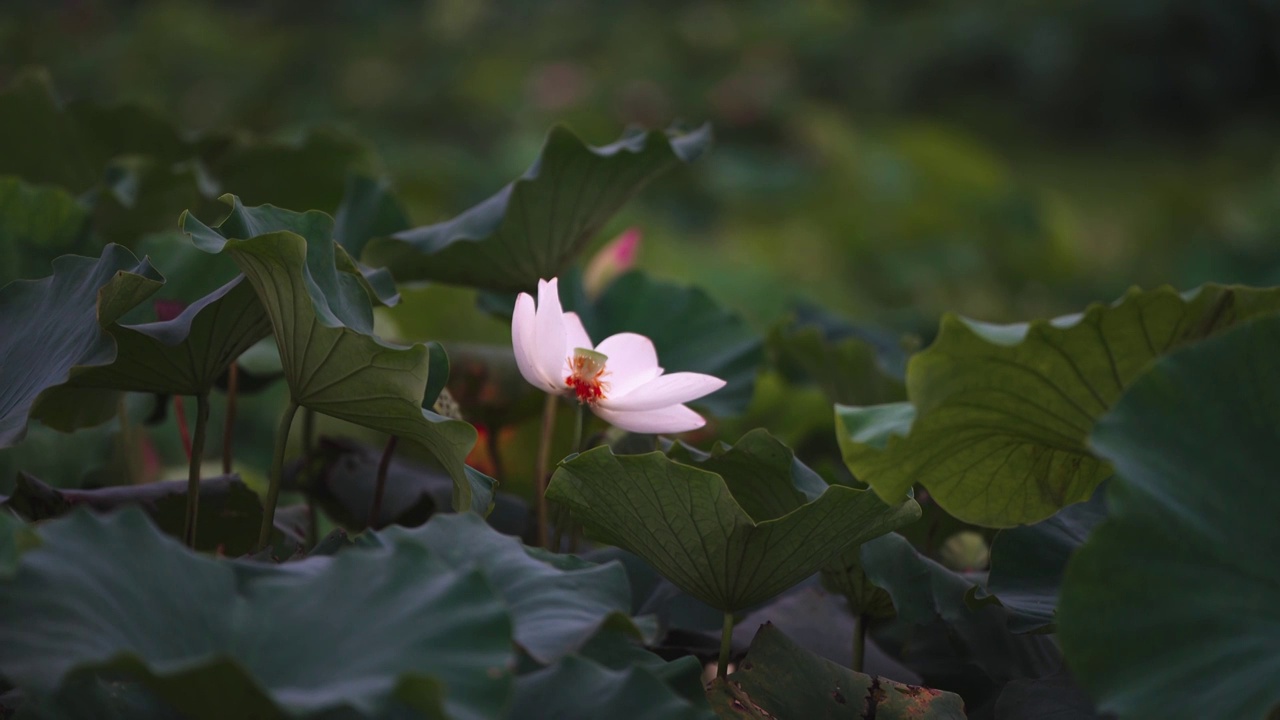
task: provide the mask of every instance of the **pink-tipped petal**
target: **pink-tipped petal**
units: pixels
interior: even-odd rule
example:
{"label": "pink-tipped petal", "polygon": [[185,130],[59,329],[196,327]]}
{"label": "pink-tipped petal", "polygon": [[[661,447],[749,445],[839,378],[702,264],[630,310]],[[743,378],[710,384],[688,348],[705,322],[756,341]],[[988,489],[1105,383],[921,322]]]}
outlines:
{"label": "pink-tipped petal", "polygon": [[685,403],[707,395],[725,386],[726,382],[713,376],[697,373],[682,372],[659,376],[623,394],[615,392],[600,401],[601,406],[611,410],[632,412],[652,410],[672,405]]}
{"label": "pink-tipped petal", "polygon": [[536,311],[535,334],[537,342],[532,354],[536,367],[549,383],[553,383],[561,391],[565,388],[562,372],[566,358],[571,354],[572,349],[568,347],[564,316],[558,294],[558,284],[556,279],[539,282],[539,294]]}
{"label": "pink-tipped petal", "polygon": [[665,434],[685,432],[703,427],[706,419],[684,405],[674,405],[662,408],[637,412],[616,411],[597,405],[590,406],[595,414],[616,427],[630,432],[652,434]]}
{"label": "pink-tipped petal", "polygon": [[656,349],[651,341],[645,336],[633,333],[620,333],[609,337],[600,342],[595,349],[608,357],[606,365],[607,371],[605,379],[608,385],[606,397],[623,396],[636,387],[649,381],[661,374],[662,370],[658,364]]}
{"label": "pink-tipped petal", "polygon": [[512,337],[513,349],[518,368],[522,376],[531,384],[545,391],[557,392],[558,389],[550,388],[548,379],[538,369],[533,353],[536,346],[535,329],[536,315],[533,297],[526,293],[520,293],[516,301],[512,319]]}

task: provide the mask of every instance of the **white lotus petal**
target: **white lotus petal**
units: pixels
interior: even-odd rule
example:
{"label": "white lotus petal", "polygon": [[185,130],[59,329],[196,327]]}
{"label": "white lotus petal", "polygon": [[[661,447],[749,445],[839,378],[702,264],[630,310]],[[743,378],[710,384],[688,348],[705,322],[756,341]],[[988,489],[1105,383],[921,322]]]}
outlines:
{"label": "white lotus petal", "polygon": [[725,386],[726,381],[706,374],[683,372],[659,376],[631,390],[625,394],[620,394],[611,388],[611,393],[598,404],[608,409],[618,411],[645,411],[688,402],[709,394]]}
{"label": "white lotus petal", "polygon": [[674,405],[662,408],[637,412],[616,411],[596,405],[591,406],[595,414],[616,427],[630,432],[654,434],[679,433],[700,428],[705,424],[705,419],[697,413],[683,405]]}
{"label": "white lotus petal", "polygon": [[557,279],[546,281],[539,281],[539,293],[536,311],[535,333],[536,344],[531,355],[539,372],[560,391],[564,390],[562,370],[566,358],[571,352],[567,345],[564,316],[558,295]]}
{"label": "white lotus petal", "polygon": [[561,379],[572,374],[570,363],[572,352],[578,348],[593,349],[590,339],[577,313],[573,312],[568,312],[563,314],[567,343],[569,350],[562,364]]}
{"label": "white lotus petal", "polygon": [[521,293],[517,298],[512,319],[512,339],[514,355],[520,372],[529,383],[545,391],[558,392],[558,388],[548,387],[548,381],[538,369],[533,356],[533,350],[536,346],[535,329],[535,310],[533,297],[526,293]]}
{"label": "white lotus petal", "polygon": [[633,333],[619,333],[602,340],[595,349],[607,356],[605,381],[608,385],[607,396],[623,396],[636,387],[649,381],[661,374],[662,370],[658,365],[656,350],[651,340],[644,336]]}

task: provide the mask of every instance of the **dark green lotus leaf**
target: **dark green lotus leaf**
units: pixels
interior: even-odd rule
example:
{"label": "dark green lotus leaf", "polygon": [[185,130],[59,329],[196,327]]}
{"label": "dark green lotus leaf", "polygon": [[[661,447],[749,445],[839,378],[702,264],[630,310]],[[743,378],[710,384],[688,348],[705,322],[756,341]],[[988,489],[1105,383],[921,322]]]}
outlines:
{"label": "dark green lotus leaf", "polygon": [[65,111],[75,125],[91,166],[95,168],[104,167],[112,160],[122,155],[151,158],[163,163],[172,164],[193,158],[199,153],[196,144],[184,138],[172,121],[153,108],[133,103],[101,104],[77,99],[67,104]]}
{"label": "dark green lotus leaf", "polygon": [[99,259],[65,255],[54,262],[52,276],[33,281],[14,281],[0,290],[0,381],[10,390],[0,397],[0,447],[12,445],[24,436],[29,414],[41,391],[66,382],[75,367],[109,365],[116,357],[116,344],[105,328],[156,290],[163,281],[146,260],[141,261],[120,245],[107,245]]}
{"label": "dark green lotus leaf", "polygon": [[97,168],[92,165],[73,122],[65,113],[54,92],[47,73],[40,71],[25,71],[17,76],[0,94],[0,175],[14,175],[32,183],[60,185],[75,194],[87,189],[97,181]]}
{"label": "dark green lotus leaf", "polygon": [[847,550],[833,562],[822,568],[822,583],[827,589],[844,597],[848,604],[849,610],[862,621],[867,621],[891,619],[897,614],[891,596],[882,588],[877,586],[867,575],[862,563],[860,546]]}
{"label": "dark green lotus leaf", "polygon": [[429,280],[506,292],[534,290],[538,280],[560,276],[621,206],[657,175],[699,156],[710,143],[710,127],[706,125],[685,135],[657,132],[629,134],[613,144],[599,147],[588,146],[564,127],[553,127],[540,156],[525,175],[486,200],[451,220],[370,240],[362,259],[376,266],[389,267],[400,282]]}
{"label": "dark green lotus leaf", "polygon": [[1005,687],[994,708],[995,720],[1025,720],[1029,718],[1041,718],[1051,720],[1101,720],[1103,716],[1099,715],[1092,700],[1067,673],[1062,672],[1042,678],[1030,680],[1014,680]]}
{"label": "dark green lotus leaf", "polygon": [[[77,507],[86,507],[101,513],[135,505],[145,510],[162,532],[181,539],[185,523],[187,480],[179,480],[81,490],[56,489],[27,474],[21,474],[10,498],[0,504],[32,522],[64,515]],[[240,556],[255,549],[262,509],[257,493],[251,490],[235,475],[204,478],[200,486],[200,519],[195,540],[196,549],[212,552],[218,551],[227,556]]]}
{"label": "dark green lotus leaf", "polygon": [[237,575],[232,563],[194,554],[155,530],[140,510],[105,516],[78,513],[40,526],[41,546],[23,553],[15,577],[0,584],[0,673],[33,696],[46,696],[76,673],[94,672],[137,679],[188,718],[311,717],[324,712],[380,716],[398,709],[433,718],[485,718],[500,714],[511,694],[511,628],[505,607],[478,572],[455,571],[419,545],[404,542],[388,548],[349,549],[331,558],[313,558],[308,572],[294,572],[285,566],[250,577]]}
{"label": "dark green lotus leaf", "polygon": [[[183,720],[183,716],[140,683],[117,678],[109,679],[100,677],[92,673],[74,673],[54,694],[35,698],[26,698],[12,705],[15,720],[40,720],[47,719],[70,720]],[[0,696],[0,712],[10,709],[4,696]]]}
{"label": "dark green lotus leaf", "polygon": [[995,702],[1002,687],[1012,680],[1037,678],[1061,670],[1061,656],[1051,638],[1037,634],[1015,635],[1008,630],[1009,611],[993,603],[974,607],[965,600],[977,579],[952,571],[918,553],[904,537],[891,533],[865,543],[861,549],[861,563],[868,579],[890,595],[898,616],[893,621],[874,624],[870,629],[879,646],[921,675],[927,685],[963,694],[972,713]]}
{"label": "dark green lotus leaf", "polygon": [[575,569],[559,568],[530,556],[518,539],[498,533],[473,513],[435,515],[427,524],[415,529],[391,528],[379,534],[385,541],[418,543],[430,550],[433,556],[460,571],[479,569],[506,602],[514,623],[515,642],[539,663],[551,663],[581,648],[603,627],[626,628],[638,638],[640,632],[629,622],[630,592],[625,571],[619,564],[589,565]]}
{"label": "dark green lotus leaf", "polygon": [[360,257],[367,242],[374,237],[391,235],[410,227],[406,211],[390,191],[389,183],[360,175],[351,175],[347,180],[342,200],[335,214],[335,239],[354,257]]}
{"label": "dark green lotus leaf", "polygon": [[1095,526],[1107,517],[1104,493],[1108,483],[1103,483],[1089,501],[1064,508],[1052,517],[1034,525],[1002,530],[993,542],[986,590],[1002,605],[1010,611],[1010,629],[1016,632],[1052,632],[1055,627],[1060,587],[1070,557],[1085,541]]}
{"label": "dark green lotus leaf", "polygon": [[[567,506],[575,519],[597,538],[637,554],[683,590],[723,612],[739,611],[776,595],[827,564],[848,548],[918,518],[918,506],[911,500],[888,507],[872,493],[842,486],[827,487],[816,499],[813,471],[797,470],[793,454],[762,430],[746,435],[737,445],[693,464],[677,462],[661,453],[615,456],[608,447],[600,447],[562,462],[553,476],[547,496]],[[723,476],[703,467],[724,471]]]}
{"label": "dark green lotus leaf", "polygon": [[1095,421],[1113,405],[1131,382],[1156,358],[1260,314],[1280,310],[1280,291],[1210,284],[1182,295],[1168,288],[1144,292],[1133,290],[1112,305],[1092,305],[1082,314],[1018,325],[990,325],[947,315],[934,345],[910,359],[907,381],[908,395],[917,412],[908,437],[888,443],[881,451],[845,452],[852,471],[888,501],[900,499],[915,482],[924,485],[943,509],[966,522],[991,527],[1008,527],[1041,521],[1068,505],[1086,500],[1113,471],[1110,465],[1090,452],[1084,443]]}
{"label": "dark green lotus leaf", "polygon": [[733,415],[744,411],[752,398],[756,376],[764,360],[763,340],[740,316],[724,309],[699,288],[658,281],[637,270],[623,275],[610,285],[600,297],[591,302],[580,296],[581,286],[576,272],[566,280],[561,290],[566,308],[578,312],[593,342],[598,343],[610,335],[621,332],[636,332],[654,341],[660,364],[668,372],[684,371],[711,374],[728,382],[723,389],[691,403],[721,415]]}
{"label": "dark green lotus leaf", "polygon": [[719,632],[723,622],[723,613],[686,593],[655,570],[638,555],[616,547],[600,547],[581,555],[584,559],[598,563],[617,561],[626,569],[631,590],[631,615],[636,616],[652,616],[658,620],[660,631],[673,630],[689,630],[697,632]]}
{"label": "dark green lotus leaf", "polygon": [[965,718],[964,702],[958,695],[934,689],[905,684],[856,672],[810,653],[789,639],[771,624],[767,623],[759,629],[738,669],[726,678],[713,681],[707,692],[720,718],[822,718],[860,720],[873,717],[879,720],[906,720],[910,718],[957,720]]}
{"label": "dark green lotus leaf", "polygon": [[[208,393],[215,383],[244,351],[271,333],[271,323],[253,287],[242,275],[191,305],[171,320],[134,325],[113,325],[107,328],[117,343],[117,357],[110,365],[72,369],[70,381],[57,390],[58,401],[75,403],[79,388],[100,388],[164,394],[199,395]],[[41,411],[55,399],[46,391],[34,416],[43,419]]]}
{"label": "dark green lotus leaf", "polygon": [[560,720],[593,720],[600,718],[623,720],[713,720],[715,716],[704,704],[700,706],[680,695],[648,668],[637,665],[620,669],[611,669],[577,655],[568,657],[549,667],[521,676],[517,680],[513,706],[508,716],[511,720],[542,717]]}
{"label": "dark green lotus leaf", "polygon": [[896,401],[905,397],[904,379],[907,356],[902,341],[883,330],[853,324],[814,306],[802,305],[789,321],[774,328],[768,338],[767,345],[773,360],[785,376],[796,381],[807,380],[818,385],[832,402],[844,404],[872,404]]}
{"label": "dark green lotus leaf", "polygon": [[201,149],[211,176],[218,178],[220,191],[233,194],[252,204],[270,204],[281,207],[316,208],[331,212],[339,208],[350,174],[375,174],[377,162],[369,145],[345,132],[330,128],[312,130],[297,141],[257,140],[232,142],[217,152]]}
{"label": "dark green lotus leaf", "polygon": [[1058,623],[1062,646],[1076,678],[1099,702],[1100,709],[1125,718],[1273,718],[1280,706],[1280,569],[1274,560],[1280,556],[1280,499],[1275,490],[1280,421],[1280,316],[1257,320],[1159,361],[1140,377],[1093,431],[1089,447],[1117,468],[1107,496],[1109,515],[1070,561],[1063,584]]}
{"label": "dark green lotus leaf", "polygon": [[234,198],[223,198],[233,209],[216,230],[185,214],[181,225],[199,248],[212,253],[227,252],[249,279],[270,318],[293,401],[317,412],[394,435],[423,447],[442,464],[454,482],[453,507],[486,513],[491,501],[493,480],[468,470],[463,462],[476,441],[476,430],[464,422],[445,418],[420,407],[428,384],[429,350],[424,344],[406,348],[392,345],[372,335],[372,302],[367,280],[358,273],[340,270],[335,258],[346,255],[332,239],[332,219],[316,211],[300,214],[269,206],[247,209]]}
{"label": "dark green lotus leaf", "polygon": [[10,511],[5,509],[0,511],[0,581],[11,577],[17,568],[20,551],[24,549],[24,545],[32,542],[33,537],[26,523]]}
{"label": "dark green lotus leaf", "polygon": [[93,221],[95,232],[103,239],[135,248],[141,239],[148,234],[170,230],[173,218],[186,209],[213,210],[212,201],[206,195],[214,190],[202,164],[194,160],[174,162],[152,157],[126,156],[112,161],[105,168],[103,181],[88,198],[93,206]]}
{"label": "dark green lotus leaf", "polygon": [[0,287],[15,279],[36,279],[47,275],[54,259],[61,255],[93,252],[100,246],[90,236],[87,225],[88,215],[70,194],[56,187],[29,185],[13,177],[0,177]]}

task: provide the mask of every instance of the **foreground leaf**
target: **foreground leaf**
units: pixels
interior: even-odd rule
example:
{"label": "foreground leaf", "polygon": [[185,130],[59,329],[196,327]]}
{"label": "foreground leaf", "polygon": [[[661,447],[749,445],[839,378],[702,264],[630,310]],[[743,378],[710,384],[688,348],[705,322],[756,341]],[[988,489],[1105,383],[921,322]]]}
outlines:
{"label": "foreground leaf", "polygon": [[116,344],[104,328],[155,291],[163,281],[146,260],[141,261],[120,245],[107,245],[98,259],[67,255],[55,261],[52,276],[33,281],[16,281],[0,289],[0,384],[8,389],[0,398],[0,448],[12,445],[25,435],[28,416],[40,392],[67,381],[74,367],[109,365],[116,357]]}
{"label": "foreground leaf", "polygon": [[1255,316],[1280,309],[1280,290],[1263,290],[1234,286],[1206,285],[1182,296],[1170,289],[1130,292],[1114,305],[1093,305],[1082,314],[1026,324],[998,326],[946,315],[934,345],[911,358],[906,388],[917,415],[907,437],[887,444],[882,451],[845,452],[851,471],[888,501],[900,500],[914,483],[923,484],[944,510],[967,522],[996,528],[1041,521],[1065,506],[1085,500],[1112,471],[1110,465],[1090,452],[1084,443],[1095,421],[1114,404],[1124,390],[1154,359]]}
{"label": "foreground leaf", "polygon": [[648,668],[637,666],[620,669],[610,669],[585,658],[571,656],[550,667],[522,676],[517,680],[514,704],[509,717],[513,719],[541,717],[563,720],[594,720],[601,717],[616,720],[709,720],[714,717],[707,709],[696,705],[674,691]]}
{"label": "foreground leaf", "polygon": [[531,556],[517,539],[497,533],[475,514],[436,515],[427,524],[415,529],[392,528],[380,534],[387,542],[420,544],[430,550],[433,556],[460,571],[479,569],[507,604],[513,617],[515,642],[539,663],[551,663],[581,648],[607,623],[615,629],[622,628],[637,636],[639,632],[629,621],[630,596],[625,569],[615,563],[600,565],[589,564],[573,569],[556,567]]}
{"label": "foreground leaf", "polygon": [[246,209],[236,198],[225,197],[233,210],[215,231],[187,214],[181,223],[198,247],[212,253],[227,252],[250,280],[270,319],[293,400],[315,411],[387,433],[424,447],[442,466],[454,481],[453,507],[487,513],[494,485],[491,479],[467,470],[464,461],[476,440],[476,432],[469,424],[439,416],[421,408],[428,382],[429,350],[423,345],[396,347],[372,335],[372,288],[333,239],[332,219],[320,212],[294,213],[269,206]]}
{"label": "foreground leaf", "polygon": [[964,703],[958,695],[933,689],[904,684],[855,672],[812,654],[790,640],[771,624],[767,623],[760,628],[738,670],[722,680],[715,680],[707,691],[720,718],[807,718],[901,720],[920,718],[924,720],[957,720],[965,718]]}
{"label": "foreground leaf", "polygon": [[791,452],[763,431],[751,432],[732,448],[702,459],[686,454],[691,464],[677,462],[660,453],[616,456],[604,446],[562,462],[551,481],[547,496],[566,505],[593,536],[639,555],[680,588],[723,612],[735,612],[774,596],[808,576],[848,548],[918,518],[919,508],[912,500],[888,507],[872,493],[842,486],[820,489],[821,479],[797,462]]}
{"label": "foreground leaf", "polygon": [[615,212],[657,175],[699,156],[710,143],[709,125],[683,136],[655,132],[631,134],[608,146],[589,147],[564,127],[553,127],[540,156],[526,174],[485,201],[448,221],[371,240],[363,253],[365,262],[390,268],[400,282],[429,280],[506,292],[531,291],[539,280],[557,277],[572,263]]}
{"label": "foreground leaf", "polygon": [[1108,492],[1109,515],[1071,561],[1064,580],[1059,622],[1063,649],[1079,682],[1100,701],[1100,708],[1126,718],[1270,718],[1280,707],[1280,572],[1274,560],[1280,553],[1280,498],[1275,491],[1280,424],[1280,317],[1263,318],[1162,360],[1141,377],[1095,428],[1089,444],[1100,456],[1115,464],[1117,474]]}
{"label": "foreground leaf", "polygon": [[138,510],[105,517],[79,513],[40,527],[41,546],[22,554],[16,576],[0,585],[0,673],[35,696],[51,693],[72,674],[93,671],[134,677],[190,718],[305,716],[348,709],[370,716],[406,706],[426,717],[490,718],[502,709],[510,692],[511,628],[503,605],[478,573],[453,571],[421,547],[403,543],[390,548],[345,551],[330,559],[313,559],[310,573],[273,570],[239,578],[229,563],[194,554],[158,533]]}

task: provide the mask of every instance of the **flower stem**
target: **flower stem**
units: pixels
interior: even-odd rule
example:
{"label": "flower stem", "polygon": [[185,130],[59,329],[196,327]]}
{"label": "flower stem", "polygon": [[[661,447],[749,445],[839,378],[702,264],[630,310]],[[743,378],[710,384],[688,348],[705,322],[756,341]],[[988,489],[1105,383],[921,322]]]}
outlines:
{"label": "flower stem", "polygon": [[579,453],[583,451],[584,404],[578,403],[575,409],[575,419],[574,432],[572,437],[574,452]]}
{"label": "flower stem", "polygon": [[232,472],[233,460],[234,423],[237,409],[238,379],[238,364],[233,361],[229,367],[228,374],[227,399],[223,430],[222,471],[224,475],[228,475]]}
{"label": "flower stem", "polygon": [[494,476],[500,486],[505,479],[505,472],[503,462],[502,462],[499,433],[501,428],[499,426],[490,428],[486,438],[486,445]]}
{"label": "flower stem", "polygon": [[865,648],[868,619],[868,615],[864,614],[860,614],[857,618],[857,622],[854,633],[851,669],[856,672],[863,673],[865,657]]}
{"label": "flower stem", "polygon": [[176,394],[173,398],[173,404],[178,430],[184,451],[189,461],[192,456],[192,442],[186,417],[184,408],[183,397]]}
{"label": "flower stem", "polygon": [[724,617],[720,651],[718,660],[717,673],[716,678],[723,678],[727,675],[728,663],[731,650],[732,638],[732,633],[734,626],[734,615],[730,612],[725,612]]}
{"label": "flower stem", "polygon": [[189,470],[186,511],[183,536],[187,547],[195,548],[196,529],[201,477],[201,464],[203,456],[210,410],[207,392],[196,396],[197,408],[195,429],[189,459]]}
{"label": "flower stem", "polygon": [[268,493],[264,507],[257,547],[259,551],[266,548],[269,543],[274,522],[274,516],[278,500],[282,481],[284,458],[292,422],[299,406],[292,398],[282,416],[278,427],[272,463],[270,471]]}
{"label": "flower stem", "polygon": [[549,464],[551,444],[553,438],[558,396],[553,394],[547,394],[544,406],[541,434],[536,461],[535,474],[535,485],[537,521],[537,539],[539,547],[550,549],[548,528],[549,524],[547,500],[545,496],[548,482],[547,473]]}
{"label": "flower stem", "polygon": [[398,437],[392,434],[387,441],[378,467],[374,495],[367,525],[371,529],[377,529],[378,520],[381,514],[387,476],[390,463],[398,442]]}

